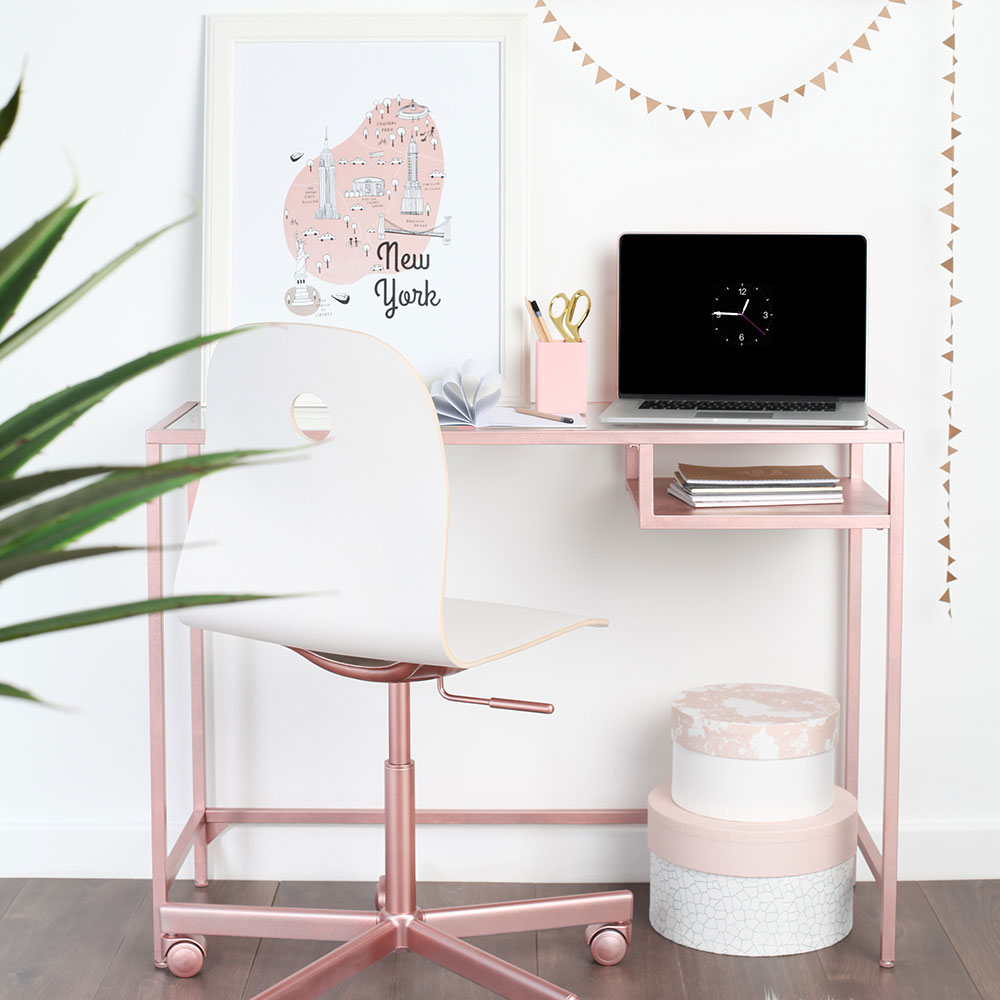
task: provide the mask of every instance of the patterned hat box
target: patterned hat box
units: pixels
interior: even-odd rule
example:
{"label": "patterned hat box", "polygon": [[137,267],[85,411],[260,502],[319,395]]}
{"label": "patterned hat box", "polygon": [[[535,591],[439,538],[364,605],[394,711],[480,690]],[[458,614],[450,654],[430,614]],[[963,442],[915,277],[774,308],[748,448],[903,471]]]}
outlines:
{"label": "patterned hat box", "polygon": [[648,801],[648,843],[650,850],[650,923],[659,934],[677,943],[700,950],[728,955],[769,956],[796,954],[830,946],[850,933],[853,920],[853,888],[857,827],[857,804],[854,796],[836,787],[832,807],[816,816],[784,822],[752,823],[715,819],[694,814],[676,805],[668,783],[652,791]]}
{"label": "patterned hat box", "polygon": [[817,691],[780,685],[743,683],[714,685],[687,690],[671,706],[671,732],[673,744],[672,783],[674,801],[686,810],[713,818],[754,822],[785,821],[822,813],[833,804],[835,752],[839,731],[840,706],[836,699]]}

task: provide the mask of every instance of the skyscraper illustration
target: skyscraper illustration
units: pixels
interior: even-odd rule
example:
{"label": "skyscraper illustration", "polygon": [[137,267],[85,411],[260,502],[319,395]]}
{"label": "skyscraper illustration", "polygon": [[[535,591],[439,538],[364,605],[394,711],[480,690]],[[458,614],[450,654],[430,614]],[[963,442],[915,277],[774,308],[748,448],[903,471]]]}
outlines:
{"label": "skyscraper illustration", "polygon": [[423,215],[424,206],[421,187],[418,178],[417,159],[418,155],[416,141],[411,139],[408,149],[407,162],[407,180],[405,186],[400,210],[402,214],[417,215]]}
{"label": "skyscraper illustration", "polygon": [[324,143],[323,149],[318,160],[317,175],[319,202],[319,207],[314,216],[318,219],[339,219],[340,215],[336,209],[336,171],[334,158],[328,144],[328,130],[325,130]]}

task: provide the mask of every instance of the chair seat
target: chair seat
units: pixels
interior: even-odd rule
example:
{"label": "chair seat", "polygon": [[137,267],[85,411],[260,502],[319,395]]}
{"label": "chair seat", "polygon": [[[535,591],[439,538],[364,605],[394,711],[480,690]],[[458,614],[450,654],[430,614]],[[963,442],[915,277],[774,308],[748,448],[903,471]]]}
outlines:
{"label": "chair seat", "polygon": [[[415,661],[413,652],[395,648],[391,634],[374,635],[366,649],[339,649],[336,631],[324,626],[336,597],[332,595],[312,596],[204,606],[185,609],[178,613],[179,619],[189,626],[292,647],[320,651],[328,658],[342,656],[396,662]],[[456,666],[463,669],[501,658],[583,626],[607,626],[607,619],[582,617],[565,613],[497,603],[445,598],[443,613],[444,647],[451,661],[429,665]]]}

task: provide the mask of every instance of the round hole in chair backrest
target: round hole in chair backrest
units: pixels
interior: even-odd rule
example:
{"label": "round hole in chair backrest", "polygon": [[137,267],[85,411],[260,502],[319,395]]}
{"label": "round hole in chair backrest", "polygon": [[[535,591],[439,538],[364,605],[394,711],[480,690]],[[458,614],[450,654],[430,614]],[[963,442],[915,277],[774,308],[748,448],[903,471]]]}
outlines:
{"label": "round hole in chair backrest", "polygon": [[292,402],[291,411],[292,420],[298,432],[303,436],[311,440],[317,441],[325,439],[330,433],[332,428],[332,417],[326,404],[322,399],[311,393],[304,392],[298,394]]}

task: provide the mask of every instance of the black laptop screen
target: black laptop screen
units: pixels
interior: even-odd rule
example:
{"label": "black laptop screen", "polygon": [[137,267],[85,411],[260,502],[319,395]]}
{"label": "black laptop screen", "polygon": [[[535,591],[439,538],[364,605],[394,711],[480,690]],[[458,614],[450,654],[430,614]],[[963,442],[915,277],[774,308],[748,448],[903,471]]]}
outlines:
{"label": "black laptop screen", "polygon": [[618,320],[619,397],[658,398],[781,398],[865,399],[867,241],[861,235],[712,234],[627,234],[619,240]]}

